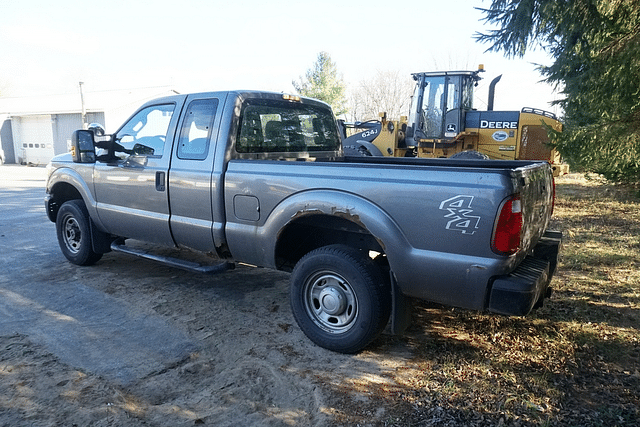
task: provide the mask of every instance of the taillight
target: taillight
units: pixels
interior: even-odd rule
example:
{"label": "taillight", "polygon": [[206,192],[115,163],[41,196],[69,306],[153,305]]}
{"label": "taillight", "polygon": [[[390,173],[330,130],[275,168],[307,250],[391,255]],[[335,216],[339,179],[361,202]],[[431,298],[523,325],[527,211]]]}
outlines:
{"label": "taillight", "polygon": [[520,246],[521,238],[521,234],[523,226],[523,219],[521,199],[519,195],[514,195],[507,199],[503,204],[500,210],[497,222],[494,231],[492,241],[492,250],[497,253],[504,255],[510,255],[517,252]]}

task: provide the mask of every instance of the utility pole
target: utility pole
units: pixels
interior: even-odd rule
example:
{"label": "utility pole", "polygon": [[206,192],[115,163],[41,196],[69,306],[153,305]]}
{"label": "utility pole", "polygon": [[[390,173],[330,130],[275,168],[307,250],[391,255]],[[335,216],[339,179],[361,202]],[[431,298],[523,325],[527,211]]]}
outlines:
{"label": "utility pole", "polygon": [[86,121],[86,110],[85,106],[83,90],[83,86],[84,82],[80,81],[79,84],[80,91],[81,105],[81,116],[82,126],[83,130],[88,128]]}

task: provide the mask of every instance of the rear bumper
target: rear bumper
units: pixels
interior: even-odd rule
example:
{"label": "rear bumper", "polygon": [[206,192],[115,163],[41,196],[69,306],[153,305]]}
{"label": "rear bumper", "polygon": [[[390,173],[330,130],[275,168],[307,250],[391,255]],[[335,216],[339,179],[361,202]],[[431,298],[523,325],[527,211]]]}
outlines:
{"label": "rear bumper", "polygon": [[493,280],[489,297],[488,310],[495,313],[510,315],[526,315],[534,308],[541,306],[544,299],[550,295],[549,283],[555,272],[563,233],[556,231],[547,231],[533,250],[532,254],[526,257],[514,271],[507,275],[497,276]]}

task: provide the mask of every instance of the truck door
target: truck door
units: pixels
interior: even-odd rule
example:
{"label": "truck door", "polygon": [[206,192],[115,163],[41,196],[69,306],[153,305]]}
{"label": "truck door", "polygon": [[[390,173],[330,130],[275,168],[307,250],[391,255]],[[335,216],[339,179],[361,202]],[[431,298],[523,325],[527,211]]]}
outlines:
{"label": "truck door", "polygon": [[212,193],[215,189],[212,178],[216,140],[220,121],[220,114],[217,114],[220,101],[214,94],[189,95],[179,126],[169,176],[169,193],[171,210],[170,225],[175,243],[179,246],[184,246],[206,252],[214,251],[213,230],[213,197]]}
{"label": "truck door", "polygon": [[98,216],[110,233],[127,238],[140,239],[166,245],[174,245],[169,226],[169,204],[167,188],[167,180],[172,148],[173,137],[184,98],[175,98],[173,102],[168,102],[145,106],[130,118],[115,135],[116,143],[120,146],[116,151],[117,160],[96,163],[94,171],[94,188],[96,196]]}

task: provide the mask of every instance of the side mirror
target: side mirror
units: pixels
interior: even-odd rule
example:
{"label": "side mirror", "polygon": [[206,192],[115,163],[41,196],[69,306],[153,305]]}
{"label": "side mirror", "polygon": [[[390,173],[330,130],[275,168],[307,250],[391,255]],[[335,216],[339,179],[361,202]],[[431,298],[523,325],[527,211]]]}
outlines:
{"label": "side mirror", "polygon": [[95,163],[96,159],[94,135],[93,131],[87,130],[77,130],[73,132],[71,140],[71,151],[73,162],[80,163]]}

